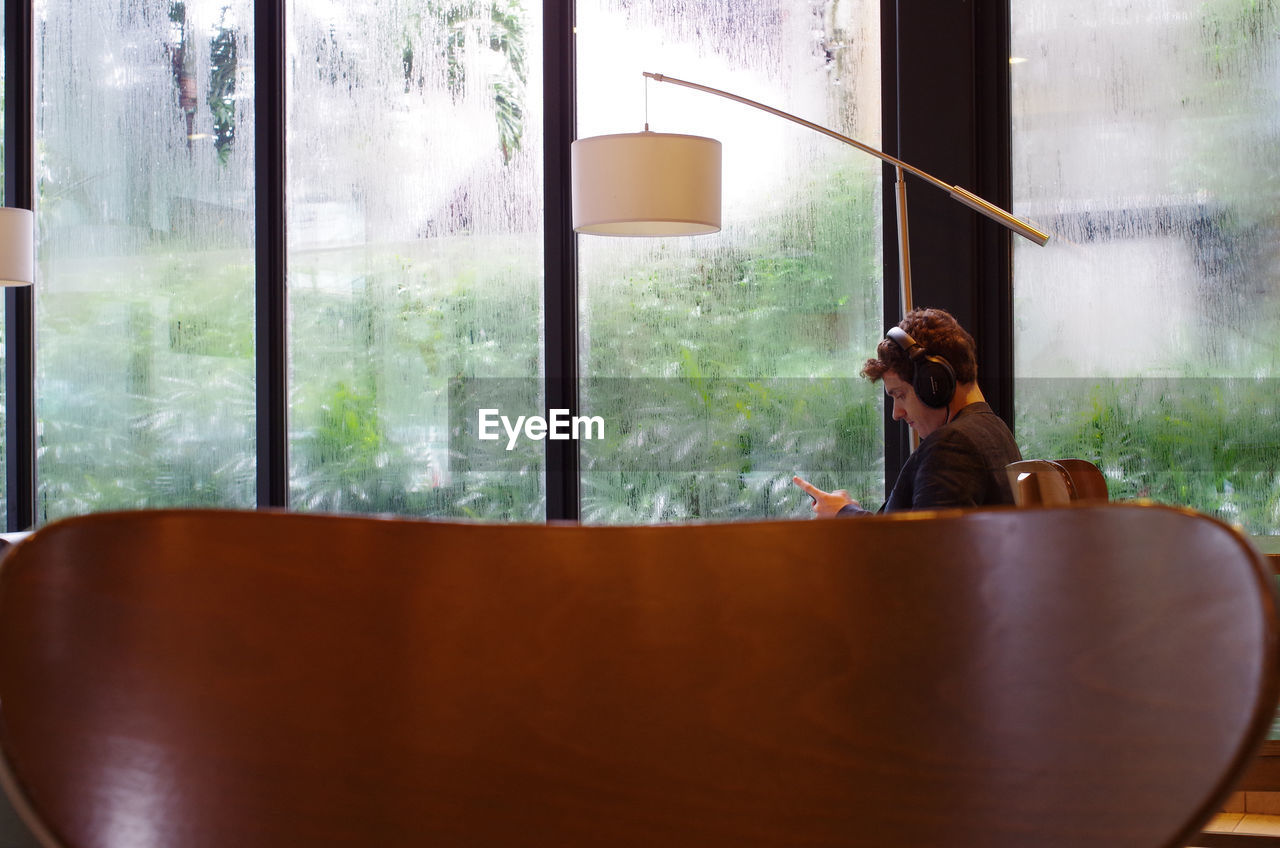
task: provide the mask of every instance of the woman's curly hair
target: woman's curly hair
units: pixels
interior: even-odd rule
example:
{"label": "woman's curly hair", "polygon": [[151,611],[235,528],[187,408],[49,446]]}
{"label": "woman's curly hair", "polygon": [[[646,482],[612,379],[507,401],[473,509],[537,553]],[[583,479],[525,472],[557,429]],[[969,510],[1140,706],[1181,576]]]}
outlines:
{"label": "woman's curly hair", "polygon": [[[973,337],[961,327],[951,314],[942,309],[920,308],[910,311],[898,325],[931,355],[943,358],[950,364],[959,384],[976,382],[977,377],[976,346]],[[874,382],[880,380],[886,372],[893,372],[905,381],[911,382],[914,376],[914,366],[907,353],[892,340],[886,338],[877,345],[876,357],[865,361],[861,375]]]}

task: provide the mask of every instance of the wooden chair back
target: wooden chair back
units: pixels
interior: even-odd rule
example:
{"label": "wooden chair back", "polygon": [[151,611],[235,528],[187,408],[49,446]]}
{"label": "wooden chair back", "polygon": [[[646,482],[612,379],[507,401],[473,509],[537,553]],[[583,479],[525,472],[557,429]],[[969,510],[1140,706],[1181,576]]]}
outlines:
{"label": "wooden chair back", "polygon": [[1076,500],[1092,500],[1105,501],[1109,499],[1109,492],[1105,476],[1095,464],[1087,460],[1076,458],[1062,458],[1054,461],[1066,471],[1072,482]]}
{"label": "wooden chair back", "polygon": [[[1236,791],[1276,793],[1280,795],[1280,738],[1276,734],[1277,727],[1273,726],[1272,731],[1259,750],[1258,754],[1237,784]],[[1280,584],[1280,554],[1267,554],[1265,558],[1276,579]],[[1280,715],[1277,715],[1277,724],[1280,725]]]}
{"label": "wooden chair back", "polygon": [[1027,459],[1007,464],[1006,469],[1016,506],[1064,506],[1076,499],[1076,491],[1071,476],[1066,469],[1055,461],[1039,459]]}
{"label": "wooden chair back", "polygon": [[496,526],[262,512],[172,511],[96,515],[56,522],[16,545],[0,564],[0,739],[6,787],[43,844],[68,848],[162,846],[749,846],[1181,846],[1220,805],[1266,731],[1277,699],[1276,600],[1261,556],[1222,522],[1168,507],[1111,504],[1063,509],[950,511],[840,520],[646,527]]}

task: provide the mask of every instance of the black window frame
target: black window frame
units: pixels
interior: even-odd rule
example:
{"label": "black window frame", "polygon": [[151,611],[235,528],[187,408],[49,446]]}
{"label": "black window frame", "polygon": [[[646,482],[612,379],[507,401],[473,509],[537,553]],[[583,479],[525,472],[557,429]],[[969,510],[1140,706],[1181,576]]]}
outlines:
{"label": "black window frame", "polygon": [[[1005,207],[1010,206],[1009,0],[938,4],[932,0],[881,0],[883,149]],[[256,251],[257,503],[260,508],[288,508],[287,310],[285,200],[285,0],[259,0],[255,3]],[[1013,425],[1012,252],[1010,233],[921,183],[909,185],[913,283],[915,305],[947,308],[979,339],[979,378],[994,409]],[[577,131],[573,0],[544,0],[544,277],[546,406],[578,412],[578,327],[576,239],[570,224],[569,145]],[[34,299],[39,293],[39,279],[33,287],[8,288],[5,293],[6,525],[9,532],[34,528],[37,514]],[[33,208],[35,174],[33,9],[31,0],[5,0],[5,205]],[[579,517],[579,459],[574,442],[546,442],[547,520],[572,521]],[[886,403],[886,493],[910,450],[906,428],[893,421]],[[896,238],[884,239],[885,326],[899,320]],[[885,167],[885,221],[894,221],[891,168]]]}

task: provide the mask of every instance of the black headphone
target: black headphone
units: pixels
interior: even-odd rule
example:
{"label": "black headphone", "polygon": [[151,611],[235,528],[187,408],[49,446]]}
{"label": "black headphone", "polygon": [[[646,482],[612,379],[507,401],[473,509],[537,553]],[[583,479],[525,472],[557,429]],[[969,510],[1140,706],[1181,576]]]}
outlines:
{"label": "black headphone", "polygon": [[931,408],[942,408],[948,406],[954,396],[956,388],[956,377],[953,368],[945,358],[929,354],[927,350],[899,327],[892,327],[887,332],[887,338],[907,353],[913,365],[912,386],[916,394],[925,405]]}

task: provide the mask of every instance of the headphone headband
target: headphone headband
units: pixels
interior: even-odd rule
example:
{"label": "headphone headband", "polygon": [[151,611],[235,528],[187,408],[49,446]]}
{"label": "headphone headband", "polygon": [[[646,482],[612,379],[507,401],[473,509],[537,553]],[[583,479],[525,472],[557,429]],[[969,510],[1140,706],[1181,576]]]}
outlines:
{"label": "headphone headband", "polygon": [[913,361],[925,353],[924,348],[909,335],[906,331],[899,327],[895,326],[890,328],[887,332],[887,338],[891,340],[909,356]]}

